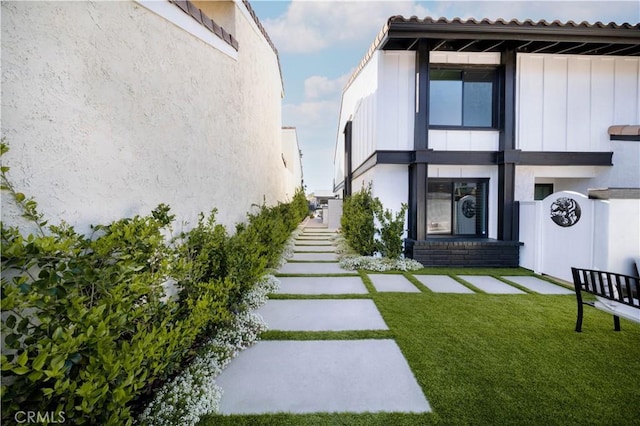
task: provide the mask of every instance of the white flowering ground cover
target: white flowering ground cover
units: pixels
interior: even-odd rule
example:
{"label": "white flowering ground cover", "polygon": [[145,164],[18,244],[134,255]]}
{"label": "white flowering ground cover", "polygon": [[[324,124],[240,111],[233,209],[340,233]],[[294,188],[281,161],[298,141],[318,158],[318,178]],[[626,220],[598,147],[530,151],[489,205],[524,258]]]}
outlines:
{"label": "white flowering ground cover", "polygon": [[286,263],[288,259],[290,259],[294,256],[295,250],[295,245],[297,237],[303,232],[300,228],[295,229],[285,244],[278,265],[278,269],[282,267]]}
{"label": "white flowering ground cover", "polygon": [[395,259],[372,256],[363,256],[359,255],[350,248],[343,237],[337,236],[335,241],[340,258],[339,264],[343,269],[352,270],[365,270],[378,272],[382,272],[394,270],[405,271],[413,271],[421,269],[424,267],[422,264],[412,259],[405,258]]}
{"label": "white flowering ground cover", "polygon": [[412,259],[403,258],[397,259],[369,256],[345,256],[341,258],[339,263],[342,268],[349,270],[359,270],[361,269],[369,271],[382,272],[394,270],[405,271],[415,271],[423,268],[423,265]]}
{"label": "white flowering ground cover", "polygon": [[243,301],[247,310],[236,316],[234,326],[221,332],[204,345],[200,355],[193,360],[181,374],[165,384],[157,393],[138,419],[138,424],[152,426],[195,425],[203,414],[217,412],[223,389],[216,385],[215,380],[222,370],[239,352],[255,343],[262,332],[266,331],[267,326],[261,316],[252,312],[266,303],[268,294],[278,291],[279,281],[273,275],[265,275],[255,286],[253,290],[246,294]]}

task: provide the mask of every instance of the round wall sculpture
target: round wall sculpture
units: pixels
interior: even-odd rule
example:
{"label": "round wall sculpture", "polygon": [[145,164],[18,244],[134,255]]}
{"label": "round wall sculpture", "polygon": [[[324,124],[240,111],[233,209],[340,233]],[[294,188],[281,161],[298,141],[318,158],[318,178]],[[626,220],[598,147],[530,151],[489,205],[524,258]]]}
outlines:
{"label": "round wall sculpture", "polygon": [[475,203],[473,197],[467,198],[465,197],[461,200],[463,201],[462,205],[462,209],[463,215],[467,218],[473,218],[475,215]]}
{"label": "round wall sculpture", "polygon": [[550,205],[550,216],[554,223],[562,227],[570,227],[576,224],[580,220],[581,214],[581,208],[578,202],[572,198],[566,197],[559,197]]}

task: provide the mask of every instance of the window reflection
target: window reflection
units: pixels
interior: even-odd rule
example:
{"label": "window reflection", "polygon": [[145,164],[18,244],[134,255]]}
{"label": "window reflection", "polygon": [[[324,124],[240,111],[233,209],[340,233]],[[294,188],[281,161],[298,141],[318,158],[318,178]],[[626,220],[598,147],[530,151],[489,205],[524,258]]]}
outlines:
{"label": "window reflection", "polygon": [[427,197],[427,230],[428,234],[468,235],[487,236],[487,212],[488,180],[482,180],[467,181],[461,180],[437,180],[429,179]]}

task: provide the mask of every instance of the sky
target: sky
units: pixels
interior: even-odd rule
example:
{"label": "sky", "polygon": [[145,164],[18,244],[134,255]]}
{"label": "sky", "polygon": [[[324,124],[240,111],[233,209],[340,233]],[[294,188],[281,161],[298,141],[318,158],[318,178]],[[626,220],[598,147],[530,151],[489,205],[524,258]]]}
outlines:
{"label": "sky", "polygon": [[397,15],[440,18],[475,18],[532,20],[588,22],[640,23],[640,1],[531,1],[514,0],[504,1],[417,1],[395,0],[380,1],[368,0],[249,0],[252,6],[279,52],[285,94],[282,105],[282,126],[296,126],[300,148],[303,154],[303,172],[307,193],[333,189],[333,161],[342,92],[347,81],[390,16]]}

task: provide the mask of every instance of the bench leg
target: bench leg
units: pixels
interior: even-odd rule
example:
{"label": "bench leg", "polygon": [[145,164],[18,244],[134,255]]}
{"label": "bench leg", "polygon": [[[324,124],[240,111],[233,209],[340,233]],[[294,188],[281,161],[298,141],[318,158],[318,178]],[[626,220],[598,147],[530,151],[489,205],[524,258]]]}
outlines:
{"label": "bench leg", "polygon": [[581,328],[583,319],[583,305],[580,303],[578,303],[577,318],[575,330],[577,332],[581,332]]}
{"label": "bench leg", "polygon": [[614,329],[615,331],[619,331],[621,330],[620,325],[620,319],[619,317],[614,315],[613,317],[614,321]]}

